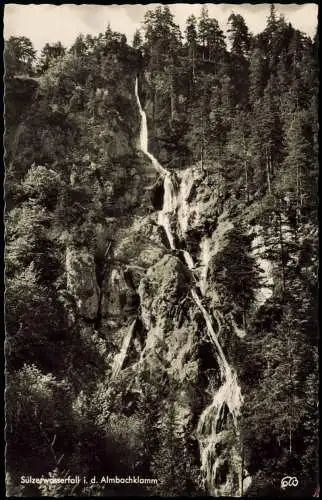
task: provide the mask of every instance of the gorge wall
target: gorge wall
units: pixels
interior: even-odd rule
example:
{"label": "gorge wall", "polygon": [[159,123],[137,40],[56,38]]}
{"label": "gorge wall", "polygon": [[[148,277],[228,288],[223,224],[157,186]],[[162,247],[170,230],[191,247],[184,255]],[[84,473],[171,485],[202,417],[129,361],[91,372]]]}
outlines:
{"label": "gorge wall", "polygon": [[[55,494],[95,495],[130,494],[249,496],[280,490],[280,478],[291,473],[314,482],[316,449],[316,321],[317,231],[312,208],[304,203],[296,213],[291,185],[280,196],[276,171],[262,181],[262,166],[253,149],[245,161],[242,136],[233,116],[225,152],[205,117],[198,114],[211,102],[207,120],[230,119],[229,110],[224,108],[224,70],[203,54],[193,69],[201,87],[182,66],[182,75],[175,72],[172,58],[156,59],[153,51],[129,47],[121,37],[108,33],[105,42],[71,51],[36,77],[6,77],[6,360],[8,373],[7,404],[7,489],[19,496]],[[49,486],[20,486],[20,474],[61,476],[66,473],[93,476],[132,475],[158,479],[158,483],[111,489],[111,485]],[[28,463],[22,459],[25,447],[31,451]],[[213,81],[210,96],[203,83]],[[251,171],[252,160],[261,167]]]}

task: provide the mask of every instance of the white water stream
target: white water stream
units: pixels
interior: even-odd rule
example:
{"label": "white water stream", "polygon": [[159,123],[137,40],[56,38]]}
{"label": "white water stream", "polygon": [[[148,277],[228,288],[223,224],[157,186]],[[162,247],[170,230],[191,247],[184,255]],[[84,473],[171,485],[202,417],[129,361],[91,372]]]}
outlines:
{"label": "white water stream", "polygon": [[200,245],[200,256],[201,266],[200,287],[202,295],[205,295],[207,288],[207,278],[209,263],[210,260],[212,255],[211,252],[211,238],[210,238],[206,236],[201,240]]}
{"label": "white water stream", "polygon": [[125,336],[124,337],[120,352],[114,357],[114,361],[112,367],[112,371],[110,380],[112,381],[116,379],[118,376],[121,370],[127,354],[129,347],[134,331],[136,323],[136,319],[135,319],[130,326]]}
{"label": "white water stream", "polygon": [[[198,425],[197,434],[200,448],[201,468],[205,488],[207,493],[214,496],[241,496],[243,492],[243,471],[242,461],[239,449],[239,429],[238,420],[243,400],[235,371],[229,364],[218,339],[222,323],[217,318],[218,332],[216,333],[210,316],[204,306],[196,288],[191,288],[191,294],[193,299],[204,318],[211,343],[215,351],[220,371],[220,387],[212,390],[212,402],[201,414]],[[141,105],[138,90],[138,82],[136,78],[135,87],[135,93],[141,117],[140,146],[142,152],[146,154],[156,169],[164,177],[164,195],[163,208],[159,213],[158,224],[164,228],[167,235],[171,249],[175,249],[175,239],[172,233],[171,224],[171,217],[179,228],[182,237],[188,228],[188,208],[187,195],[192,187],[193,175],[189,172],[183,178],[179,189],[175,189],[170,172],[166,170],[148,150],[148,132],[146,115]],[[203,270],[199,284],[203,296],[206,286],[208,264],[211,254],[209,250],[210,241],[204,240],[202,250],[202,266]],[[189,270],[195,272],[193,259],[187,250],[182,252]],[[244,487],[249,484],[249,480],[244,483]]]}

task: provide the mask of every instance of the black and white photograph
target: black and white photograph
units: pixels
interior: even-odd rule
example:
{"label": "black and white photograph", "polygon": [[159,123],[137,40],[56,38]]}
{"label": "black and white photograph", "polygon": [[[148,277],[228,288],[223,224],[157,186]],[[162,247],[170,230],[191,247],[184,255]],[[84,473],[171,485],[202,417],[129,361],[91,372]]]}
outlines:
{"label": "black and white photograph", "polygon": [[319,71],[318,10],[317,3],[242,3],[60,4],[6,4],[4,8],[4,95],[5,357],[5,487],[7,497],[298,497],[320,497],[319,485],[318,228],[319,129],[318,118]]}

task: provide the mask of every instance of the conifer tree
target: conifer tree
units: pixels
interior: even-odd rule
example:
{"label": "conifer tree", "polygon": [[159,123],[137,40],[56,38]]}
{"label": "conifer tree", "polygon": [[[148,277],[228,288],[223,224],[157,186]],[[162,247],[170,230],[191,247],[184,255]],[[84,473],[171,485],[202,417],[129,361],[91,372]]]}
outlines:
{"label": "conifer tree", "polygon": [[185,33],[186,37],[186,42],[188,46],[189,50],[189,57],[191,61],[192,73],[192,82],[195,82],[196,71],[195,66],[196,66],[197,44],[198,39],[197,30],[197,21],[194,15],[192,15],[187,18]]}
{"label": "conifer tree", "polygon": [[239,56],[243,55],[243,56],[247,55],[250,48],[251,41],[251,37],[244,19],[240,14],[231,14],[228,19],[229,28],[228,26],[229,39],[231,46],[231,52]]}

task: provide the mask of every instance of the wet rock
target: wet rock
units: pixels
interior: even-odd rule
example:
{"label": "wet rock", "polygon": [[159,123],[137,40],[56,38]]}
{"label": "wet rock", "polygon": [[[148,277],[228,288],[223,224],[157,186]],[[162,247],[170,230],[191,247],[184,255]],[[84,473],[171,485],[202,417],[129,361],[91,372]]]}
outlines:
{"label": "wet rock", "polygon": [[139,297],[126,275],[122,267],[112,267],[104,283],[102,290],[102,297],[101,312],[102,316],[107,317],[112,320],[114,320],[116,325],[121,325],[125,321],[127,317],[136,313],[139,305]]}
{"label": "wet rock", "polygon": [[191,279],[191,275],[180,259],[172,255],[165,255],[154,266],[150,268],[140,284],[139,291],[142,309],[142,318],[146,328],[149,329],[157,324],[166,321],[164,327],[171,329],[172,325],[171,311],[175,306],[189,291],[189,284]]}
{"label": "wet rock", "polygon": [[152,266],[161,259],[165,252],[165,249],[162,243],[162,238],[160,235],[160,229],[156,223],[156,217],[151,215],[147,217],[134,219],[131,226],[120,231],[119,235],[119,239],[114,252],[115,259],[131,265],[135,265],[145,269]]}

